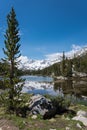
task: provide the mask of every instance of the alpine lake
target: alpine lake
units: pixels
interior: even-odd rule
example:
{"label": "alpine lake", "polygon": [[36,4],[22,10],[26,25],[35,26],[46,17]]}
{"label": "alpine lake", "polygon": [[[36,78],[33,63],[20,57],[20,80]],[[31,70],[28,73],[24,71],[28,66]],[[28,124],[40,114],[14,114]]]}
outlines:
{"label": "alpine lake", "polygon": [[[36,76],[30,75],[26,75],[21,77],[26,80],[25,81],[25,82],[22,92],[26,93],[39,94],[46,95],[59,96],[63,96],[61,97],[65,96],[70,99],[74,101],[73,102],[77,101],[80,102],[85,102],[87,106],[87,77],[83,78],[74,78],[73,80],[69,79],[65,80],[57,80],[55,81],[52,77],[44,76]],[[1,92],[1,88],[0,90]]]}
{"label": "alpine lake", "polygon": [[23,89],[24,92],[26,90],[27,93],[38,94],[48,94],[54,96],[67,96],[67,97],[72,99],[74,101],[78,100],[76,101],[80,102],[83,101],[87,103],[87,78],[79,78],[81,79],[77,78],[72,80],[71,79],[63,80],[59,80],[53,81],[55,80],[51,77],[39,76],[26,75],[28,76],[25,76],[21,77],[25,79],[25,85]]}

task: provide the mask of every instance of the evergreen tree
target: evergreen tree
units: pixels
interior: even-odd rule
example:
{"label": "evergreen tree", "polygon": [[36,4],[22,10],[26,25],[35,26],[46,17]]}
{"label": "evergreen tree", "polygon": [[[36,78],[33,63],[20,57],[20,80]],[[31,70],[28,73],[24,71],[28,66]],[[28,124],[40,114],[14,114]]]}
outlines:
{"label": "evergreen tree", "polygon": [[65,76],[66,62],[65,61],[65,53],[63,52],[62,60],[61,65],[61,72],[62,76]]}
{"label": "evergreen tree", "polygon": [[4,69],[5,70],[4,81],[5,85],[8,89],[8,103],[7,107],[10,112],[11,109],[11,111],[13,110],[14,111],[19,103],[18,104],[18,100],[20,96],[23,84],[23,80],[19,77],[17,72],[18,72],[17,66],[18,64],[18,59],[20,56],[20,49],[19,51],[20,46],[19,41],[20,41],[19,32],[18,23],[16,19],[16,15],[14,9],[12,8],[10,12],[7,16],[7,28],[5,36],[5,42],[4,40],[5,46],[5,48],[3,48],[3,51],[5,55],[5,59],[4,57],[3,61],[6,65],[7,64]]}
{"label": "evergreen tree", "polygon": [[70,60],[67,60],[67,77],[72,77],[72,60],[68,59]]}

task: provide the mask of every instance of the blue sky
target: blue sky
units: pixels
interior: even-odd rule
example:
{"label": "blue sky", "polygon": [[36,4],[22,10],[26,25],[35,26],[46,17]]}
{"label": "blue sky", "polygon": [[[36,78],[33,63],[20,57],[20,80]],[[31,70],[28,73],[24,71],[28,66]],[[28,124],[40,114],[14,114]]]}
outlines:
{"label": "blue sky", "polygon": [[53,53],[65,51],[69,51],[70,50],[72,45],[74,44],[82,46],[87,44],[87,0],[1,0],[0,3],[0,58],[4,56],[3,53],[2,49],[4,46],[4,36],[3,36],[6,29],[7,24],[6,23],[6,17],[9,12],[10,11],[12,6],[14,7],[17,17],[17,19],[19,23],[21,39],[20,44],[21,42],[21,51],[22,55],[28,56],[29,58],[36,59],[43,59],[45,55]]}

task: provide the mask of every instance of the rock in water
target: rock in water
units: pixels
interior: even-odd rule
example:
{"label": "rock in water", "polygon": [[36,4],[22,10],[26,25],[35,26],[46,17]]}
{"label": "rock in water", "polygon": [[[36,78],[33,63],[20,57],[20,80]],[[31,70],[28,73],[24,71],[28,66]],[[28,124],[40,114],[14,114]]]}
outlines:
{"label": "rock in water", "polygon": [[32,96],[30,101],[29,108],[33,115],[34,114],[38,114],[42,115],[44,119],[47,119],[48,117],[48,119],[54,116],[56,112],[56,110],[53,106],[51,100],[48,99],[41,95],[37,94],[37,95]]}

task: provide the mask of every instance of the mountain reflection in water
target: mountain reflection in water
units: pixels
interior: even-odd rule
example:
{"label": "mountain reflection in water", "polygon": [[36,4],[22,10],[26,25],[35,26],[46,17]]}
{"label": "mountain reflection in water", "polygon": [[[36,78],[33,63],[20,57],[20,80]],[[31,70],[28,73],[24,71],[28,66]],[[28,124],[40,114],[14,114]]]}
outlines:
{"label": "mountain reflection in water", "polygon": [[[62,96],[67,95],[71,95],[71,96],[73,95],[80,98],[80,97],[84,97],[87,98],[87,78],[78,80],[60,80],[54,81],[53,78],[46,76],[48,77],[42,76],[34,76],[26,75],[28,76],[23,76],[21,77],[25,79],[25,84],[22,91],[25,92],[37,94],[44,94],[57,95],[55,96],[59,95]],[[4,87],[2,85],[2,81],[0,84],[0,88]],[[3,79],[1,76],[1,80]],[[1,93],[1,89],[0,91]]]}
{"label": "mountain reflection in water", "polygon": [[39,94],[43,94],[58,95],[68,95],[68,94],[72,96],[73,95],[77,97],[86,96],[87,96],[87,78],[82,80],[81,79],[79,80],[63,80],[53,81],[53,78],[41,76],[24,76],[22,77],[26,79],[26,83],[25,84],[24,89],[26,89],[26,92],[30,93]]}

